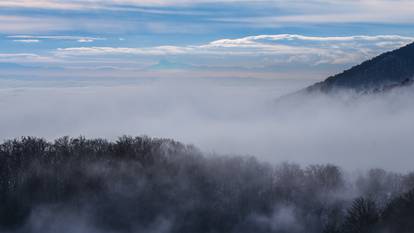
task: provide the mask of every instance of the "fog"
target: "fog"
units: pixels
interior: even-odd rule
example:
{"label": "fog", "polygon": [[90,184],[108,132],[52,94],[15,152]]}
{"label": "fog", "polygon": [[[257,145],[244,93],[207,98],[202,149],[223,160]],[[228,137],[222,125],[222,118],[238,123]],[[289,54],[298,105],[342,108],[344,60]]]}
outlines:
{"label": "fog", "polygon": [[37,87],[32,86],[6,87],[0,89],[0,140],[23,136],[35,136],[50,139],[66,135],[73,136],[99,137],[114,139],[121,135],[147,135],[152,137],[171,138],[187,144],[192,144],[208,154],[253,155],[261,160],[276,163],[288,161],[303,164],[332,163],[343,167],[348,170],[355,170],[377,167],[394,171],[405,172],[412,169],[414,145],[414,106],[412,102],[414,92],[409,87],[381,94],[361,96],[351,93],[339,93],[335,96],[315,95],[277,100],[281,96],[298,90],[316,81],[315,80],[234,78],[211,79],[164,78],[144,81],[126,85],[84,85]]}
{"label": "fog", "polygon": [[291,163],[269,164],[247,156],[207,156],[195,148],[171,140],[125,136],[113,141],[62,137],[49,142],[38,138],[26,137],[16,140],[8,140],[0,145],[0,170],[2,177],[0,181],[0,233],[52,233],[56,232],[97,233],[126,232],[171,233],[189,232],[204,233],[210,232],[237,233],[304,233],[343,233],[366,232],[390,232],[412,233],[412,205],[414,198],[414,173],[393,173],[378,169],[372,169],[359,173],[353,173],[354,178],[335,165],[311,165],[304,167]]}

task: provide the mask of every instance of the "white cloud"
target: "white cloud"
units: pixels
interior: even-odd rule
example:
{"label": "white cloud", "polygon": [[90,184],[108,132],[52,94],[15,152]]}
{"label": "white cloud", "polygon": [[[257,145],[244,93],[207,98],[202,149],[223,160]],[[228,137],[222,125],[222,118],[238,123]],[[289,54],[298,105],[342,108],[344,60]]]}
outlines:
{"label": "white cloud", "polygon": [[0,62],[10,62],[22,64],[29,63],[47,63],[54,62],[57,60],[56,59],[50,56],[43,56],[38,54],[32,53],[0,53]]}
{"label": "white cloud", "polygon": [[[32,8],[53,9],[76,10],[81,10],[93,8],[100,9],[104,9],[110,6],[125,5],[148,6],[160,6],[183,5],[191,5],[204,3],[219,2],[216,0],[91,0],[75,0],[71,1],[59,0],[2,0],[0,3],[0,7],[11,7]],[[236,0],[223,0],[220,2],[248,2],[250,1]]]}
{"label": "white cloud", "polygon": [[81,6],[81,2],[73,2],[50,0],[4,0],[0,2],[0,7],[7,7],[28,8],[34,8],[53,9],[77,9]]}
{"label": "white cloud", "polygon": [[[45,35],[61,34],[68,31],[80,31],[96,33],[108,32],[115,33],[122,33],[136,27],[137,25],[131,22],[114,19],[92,18],[88,16],[74,17],[49,16],[48,14],[34,16],[26,15],[25,16],[19,15],[0,15],[0,33],[11,35],[15,34],[34,35],[38,35],[47,34]],[[70,36],[65,36],[59,39],[77,39]],[[85,37],[88,39],[100,40],[105,38],[97,38]],[[77,38],[82,39],[82,36],[77,36]]]}
{"label": "white cloud", "polygon": [[77,41],[81,43],[84,43],[93,42],[97,40],[105,40],[105,38],[91,37],[71,36],[43,36],[23,35],[11,35],[13,36],[8,36],[8,38],[17,39],[19,39],[14,41],[35,41],[39,42],[41,40],[72,40]]}
{"label": "white cloud", "polygon": [[165,46],[157,46],[159,47],[141,48],[136,48],[114,47],[85,47],[63,48],[59,48],[57,51],[57,55],[61,56],[78,55],[101,55],[122,54],[145,55],[155,55],[153,56],[162,55],[167,55],[184,54],[189,53],[194,50],[190,47]]}
{"label": "white cloud", "polygon": [[71,28],[70,24],[68,21],[61,18],[51,17],[31,17],[25,16],[7,15],[0,15],[0,33],[8,34],[21,33],[38,33],[54,31],[58,31],[65,30]]}
{"label": "white cloud", "polygon": [[[61,48],[50,51],[43,51],[38,54],[11,54],[0,56],[0,61],[35,65],[48,63],[49,68],[55,66],[85,71],[102,67],[114,67],[118,70],[124,70],[135,71],[139,70],[141,75],[143,71],[163,71],[175,76],[191,74],[192,76],[206,72],[217,75],[226,72],[234,72],[238,75],[244,72],[251,77],[273,74],[281,77],[310,78],[318,77],[323,78],[330,74],[338,72],[387,51],[397,48],[414,41],[414,37],[408,37],[393,35],[329,37],[281,34],[279,35],[262,35],[231,39],[222,39],[199,45],[140,47],[108,47],[86,46]],[[44,36],[38,36],[39,38],[21,35],[12,39],[21,40],[41,40],[45,38],[62,39],[62,37]],[[66,36],[64,39],[81,40],[81,38]],[[174,71],[189,72],[185,74],[173,72]]]}
{"label": "white cloud", "polygon": [[217,21],[232,21],[242,23],[248,23],[264,25],[272,25],[280,23],[332,23],[355,22],[396,23],[412,23],[414,19],[412,12],[414,8],[414,2],[410,0],[349,0],[345,1],[329,0],[297,0],[293,1],[287,0],[183,0],[75,0],[71,1],[61,0],[1,0],[0,7],[27,8],[55,9],[60,10],[89,10],[93,9],[104,10],[141,10],[150,13],[163,14],[167,13],[182,14],[190,13],[191,10],[172,11],[156,9],[132,9],[131,6],[160,7],[165,7],[175,6],[182,7],[207,3],[222,4],[231,4],[235,6],[243,3],[247,8],[249,4],[257,6],[259,4],[265,7],[274,8],[283,13],[283,15],[259,15],[252,17],[218,18]]}
{"label": "white cloud", "polygon": [[292,23],[309,24],[317,23],[320,24],[345,23],[394,23],[411,24],[414,20],[414,15],[411,10],[414,9],[414,2],[410,0],[348,0],[344,1],[334,0],[299,0],[295,1],[283,0],[272,0],[267,2],[268,7],[273,7],[282,14],[247,16],[249,17],[217,17],[215,21],[239,23],[244,25],[264,27],[271,27],[280,26]]}
{"label": "white cloud", "polygon": [[[101,56],[110,55],[163,56],[167,55],[184,57],[191,54],[191,59],[206,57],[210,59],[215,56],[228,57],[251,61],[253,66],[255,62],[259,64],[264,61],[256,58],[259,57],[269,59],[283,64],[290,63],[306,63],[315,65],[322,64],[342,64],[353,63],[371,57],[388,50],[394,49],[414,41],[414,37],[405,37],[396,35],[360,36],[330,37],[316,37],[299,35],[282,34],[278,35],[265,35],[253,36],[235,39],[224,39],[213,41],[207,44],[192,46],[164,46],[137,48],[115,47],[83,47],[61,48],[56,51],[56,54],[61,57],[74,56]],[[257,61],[252,61],[253,57]],[[230,59],[227,63],[231,64]]]}
{"label": "white cloud", "polygon": [[[13,33],[30,33],[41,34],[45,32],[70,31],[102,32],[107,31],[115,34],[119,32],[136,32],[137,30],[155,33],[174,33],[181,32],[190,33],[205,32],[217,27],[221,28],[238,26],[263,28],[285,26],[289,24],[299,24],[306,25],[310,24],[355,23],[374,23],[387,24],[394,23],[411,25],[414,21],[414,15],[412,11],[414,7],[414,2],[410,0],[349,0],[345,1],[325,0],[225,0],[220,1],[216,0],[75,0],[71,1],[61,0],[1,0],[0,8],[39,8],[51,11],[58,10],[81,11],[85,13],[101,11],[136,11],[148,14],[166,15],[167,14],[192,16],[198,19],[193,21],[191,17],[172,22],[166,18],[157,19],[144,17],[138,21],[128,20],[124,17],[115,18],[110,14],[102,14],[102,17],[89,17],[85,15],[81,18],[62,16],[58,14],[53,17],[40,16],[32,17],[22,11],[20,16],[0,16],[0,33],[8,34]],[[216,6],[222,5],[221,14],[217,14],[208,7],[188,7],[212,2]],[[243,14],[237,14],[242,8]],[[89,40],[81,40],[85,42]]]}
{"label": "white cloud", "polygon": [[83,38],[76,40],[81,43],[87,43],[94,42],[94,40],[92,39]]}
{"label": "white cloud", "polygon": [[[71,1],[59,0],[1,0],[0,7],[27,8],[34,8],[64,10],[80,10],[82,11],[94,9],[107,10],[132,10],[131,6],[161,7],[197,5],[198,4],[213,3],[217,4],[230,3],[234,5],[247,4],[261,5],[265,7],[278,9],[283,15],[270,16],[260,15],[251,18],[247,17],[226,18],[216,19],[220,21],[232,21],[242,23],[263,24],[274,25],[280,23],[333,23],[356,22],[398,23],[412,23],[414,19],[412,12],[414,8],[414,2],[410,0],[350,0],[346,1],[330,0],[298,0],[294,1],[284,0],[180,0],[75,0]],[[158,14],[171,13],[167,11],[146,9],[149,13],[153,12]],[[186,14],[186,11],[177,11],[174,13]]]}
{"label": "white cloud", "polygon": [[334,163],[350,169],[358,169],[372,167],[381,167],[398,171],[412,170],[414,126],[414,106],[412,102],[414,92],[412,88],[402,92],[390,93],[383,96],[368,96],[357,99],[348,97],[343,100],[321,96],[306,97],[307,101],[289,102],[284,106],[275,106],[274,101],[279,95],[307,85],[301,82],[293,84],[293,80],[253,80],[221,79],[205,80],[172,78],[171,76],[164,79],[147,79],[135,85],[127,83],[123,86],[114,86],[100,87],[92,86],[72,88],[67,87],[0,89],[0,109],[4,110],[0,116],[0,140],[25,135],[44,137],[51,139],[64,135],[115,138],[122,134],[137,135],[146,134],[150,136],[171,138],[195,145],[206,151],[227,154],[250,154],[271,162],[290,161],[304,163]]}
{"label": "white cloud", "polygon": [[41,41],[37,39],[20,39],[18,40],[13,40],[14,42],[29,43],[38,43]]}

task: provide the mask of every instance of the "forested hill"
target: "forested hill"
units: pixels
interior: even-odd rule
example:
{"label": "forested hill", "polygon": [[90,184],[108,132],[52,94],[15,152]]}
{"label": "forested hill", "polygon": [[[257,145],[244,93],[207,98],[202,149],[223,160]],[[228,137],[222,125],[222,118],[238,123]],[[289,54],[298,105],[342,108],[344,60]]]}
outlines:
{"label": "forested hill", "polygon": [[324,81],[313,85],[307,88],[306,91],[311,92],[318,91],[327,92],[331,92],[337,89],[351,89],[360,92],[368,92],[376,90],[380,90],[387,86],[398,85],[404,83],[408,83],[407,81],[414,78],[414,43],[412,43],[396,50],[382,54],[374,58],[341,73],[330,77]]}
{"label": "forested hill", "polygon": [[115,142],[98,139],[72,138],[64,137],[51,142],[36,138],[25,138],[7,141],[0,145],[0,232],[15,233],[88,233],[133,232],[156,233],[180,233],[184,232],[205,233],[357,233],[365,232],[412,233],[414,228],[414,174],[397,174],[375,169],[360,174],[356,181],[346,179],[341,168],[333,165],[315,165],[304,167],[293,164],[272,165],[258,161],[252,157],[236,157],[204,155],[195,148],[170,140],[141,137],[121,137]]}

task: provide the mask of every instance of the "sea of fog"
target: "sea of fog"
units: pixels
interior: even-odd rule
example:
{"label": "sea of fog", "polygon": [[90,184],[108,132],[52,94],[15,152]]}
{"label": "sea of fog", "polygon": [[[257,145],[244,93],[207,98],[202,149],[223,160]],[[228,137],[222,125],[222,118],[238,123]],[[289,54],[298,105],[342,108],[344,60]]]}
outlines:
{"label": "sea of fog", "polygon": [[332,97],[317,95],[303,96],[278,102],[279,97],[298,90],[316,81],[314,80],[289,79],[221,78],[214,79],[162,78],[137,82],[116,84],[73,83],[62,85],[37,85],[23,81],[17,84],[11,81],[3,81],[0,90],[0,140],[24,136],[36,136],[52,140],[61,136],[84,136],[88,138],[98,137],[113,140],[122,135],[147,135],[153,137],[171,138],[187,144],[193,144],[208,154],[253,155],[262,160],[276,163],[281,162],[293,162],[302,164],[331,163],[353,170],[377,167],[395,171],[405,172],[412,169],[414,146],[414,117],[413,90],[409,88],[378,95],[358,97],[348,93],[342,93]]}

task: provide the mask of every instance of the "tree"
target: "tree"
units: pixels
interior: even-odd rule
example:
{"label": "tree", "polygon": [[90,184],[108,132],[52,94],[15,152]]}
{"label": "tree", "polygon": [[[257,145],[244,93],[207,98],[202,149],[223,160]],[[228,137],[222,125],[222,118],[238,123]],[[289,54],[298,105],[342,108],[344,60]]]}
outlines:
{"label": "tree", "polygon": [[349,210],[344,222],[342,231],[345,233],[376,233],[375,228],[378,223],[379,219],[379,212],[375,202],[371,200],[362,198],[357,198],[354,202],[352,206]]}
{"label": "tree", "polygon": [[386,229],[390,232],[409,233],[413,232],[414,228],[414,189],[396,198],[389,203],[385,209],[383,215],[382,228]]}

